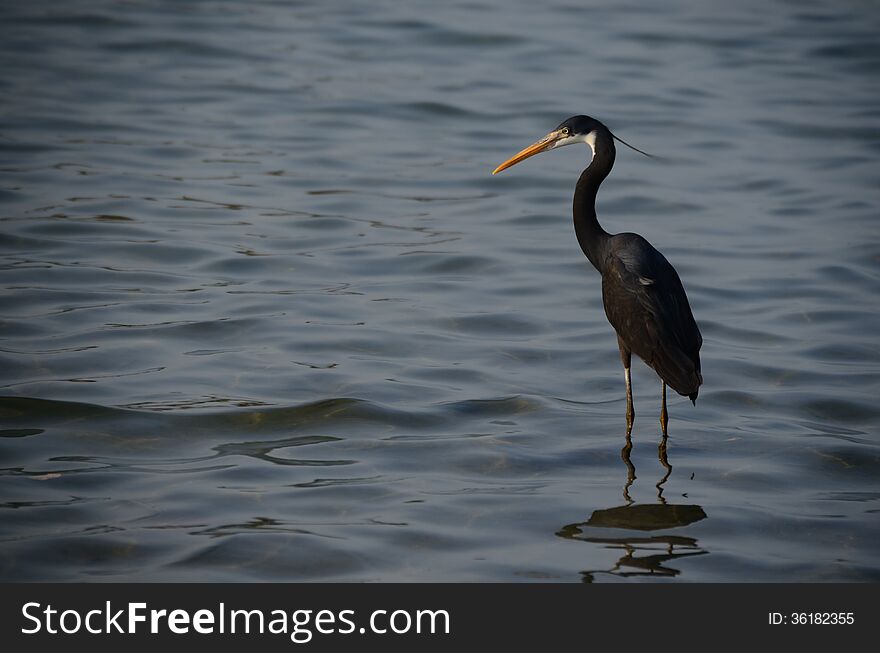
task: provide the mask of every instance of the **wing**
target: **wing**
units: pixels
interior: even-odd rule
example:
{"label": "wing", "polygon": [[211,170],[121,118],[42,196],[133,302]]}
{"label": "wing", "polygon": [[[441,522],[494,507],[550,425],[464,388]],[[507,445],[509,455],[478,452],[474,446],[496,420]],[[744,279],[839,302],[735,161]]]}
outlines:
{"label": "wing", "polygon": [[696,393],[701,382],[699,351],[702,344],[702,339],[679,276],[663,255],[642,238],[634,234],[620,234],[613,239],[605,260],[602,284],[604,306],[608,319],[628,348],[656,371],[666,383],[680,394],[689,395]]}

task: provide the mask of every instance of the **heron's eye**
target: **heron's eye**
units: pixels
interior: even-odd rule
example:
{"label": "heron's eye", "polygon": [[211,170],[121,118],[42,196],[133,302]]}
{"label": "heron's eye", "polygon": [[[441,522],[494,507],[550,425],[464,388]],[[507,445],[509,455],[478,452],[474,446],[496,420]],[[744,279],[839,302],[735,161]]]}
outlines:
{"label": "heron's eye", "polygon": [[563,129],[562,127],[561,134],[563,136],[568,136],[570,132],[570,131],[568,127],[564,127]]}

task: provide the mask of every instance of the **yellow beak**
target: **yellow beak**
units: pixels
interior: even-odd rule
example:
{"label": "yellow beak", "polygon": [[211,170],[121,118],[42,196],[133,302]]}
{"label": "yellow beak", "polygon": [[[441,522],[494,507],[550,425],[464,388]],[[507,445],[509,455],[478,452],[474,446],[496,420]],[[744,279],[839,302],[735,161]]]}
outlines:
{"label": "yellow beak", "polygon": [[530,157],[540,153],[552,147],[556,141],[562,138],[562,134],[558,130],[549,133],[540,140],[522,150],[512,157],[501,164],[493,171],[493,175],[506,169]]}

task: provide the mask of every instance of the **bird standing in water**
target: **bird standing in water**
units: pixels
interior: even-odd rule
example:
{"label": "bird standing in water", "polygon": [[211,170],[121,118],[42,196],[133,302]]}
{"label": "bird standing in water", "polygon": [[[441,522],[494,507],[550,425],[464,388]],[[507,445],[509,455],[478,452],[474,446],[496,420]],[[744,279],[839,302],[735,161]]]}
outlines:
{"label": "bird standing in water", "polygon": [[699,354],[702,338],[678,274],[664,256],[640,235],[632,233],[609,234],[598,223],[595,208],[595,199],[600,185],[612,169],[616,155],[615,140],[643,154],[614,135],[603,123],[587,116],[580,115],[569,118],[540,140],[519,152],[496,168],[495,174],[541,152],[577,143],[587,144],[593,153],[591,161],[578,180],[574,193],[573,212],[576,237],[585,255],[602,276],[602,294],[606,316],[616,332],[625,375],[626,397],[627,437],[631,432],[634,415],[630,369],[632,352],[638,356],[660,376],[662,385],[662,404],[660,420],[665,442],[668,420],[666,401],[666,385],[695,403],[702,380]]}

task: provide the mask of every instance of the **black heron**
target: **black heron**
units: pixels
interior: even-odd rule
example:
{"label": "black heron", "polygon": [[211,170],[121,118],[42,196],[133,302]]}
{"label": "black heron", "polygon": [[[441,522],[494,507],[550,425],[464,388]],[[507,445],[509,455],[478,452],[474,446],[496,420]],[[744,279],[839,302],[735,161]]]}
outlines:
{"label": "black heron", "polygon": [[666,385],[695,403],[702,380],[699,353],[702,339],[679,276],[667,259],[644,238],[636,233],[609,234],[599,224],[594,207],[599,187],[613,167],[616,155],[615,140],[641,153],[646,154],[619,139],[602,122],[587,116],[580,115],[569,118],[540,140],[519,152],[493,170],[495,174],[541,152],[577,143],[586,143],[592,151],[592,159],[577,181],[573,202],[573,214],[576,237],[585,255],[602,276],[602,295],[606,316],[616,332],[625,375],[627,434],[631,432],[634,416],[630,369],[632,352],[638,356],[660,376],[662,384],[662,404],[660,420],[664,438],[667,433]]}

